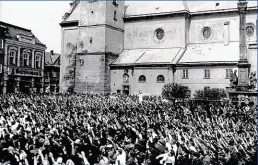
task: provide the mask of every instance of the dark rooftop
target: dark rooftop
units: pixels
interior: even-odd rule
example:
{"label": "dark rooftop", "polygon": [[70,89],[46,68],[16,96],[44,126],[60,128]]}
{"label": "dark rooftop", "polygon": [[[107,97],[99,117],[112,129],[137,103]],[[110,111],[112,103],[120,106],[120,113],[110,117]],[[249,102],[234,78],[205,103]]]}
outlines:
{"label": "dark rooftop", "polygon": [[14,25],[4,22],[0,21],[0,26],[7,28],[7,32],[6,37],[13,40],[18,40],[17,35],[23,35],[28,36],[34,38],[37,45],[41,45],[44,46],[46,45],[42,43],[31,31],[32,30],[27,29]]}

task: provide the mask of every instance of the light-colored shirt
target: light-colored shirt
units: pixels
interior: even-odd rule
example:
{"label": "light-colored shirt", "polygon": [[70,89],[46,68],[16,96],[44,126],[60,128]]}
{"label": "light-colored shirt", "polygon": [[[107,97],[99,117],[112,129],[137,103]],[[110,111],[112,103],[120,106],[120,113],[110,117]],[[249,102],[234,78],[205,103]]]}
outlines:
{"label": "light-colored shirt", "polygon": [[141,94],[139,94],[139,102],[141,103],[143,100],[143,95]]}
{"label": "light-colored shirt", "polygon": [[125,151],[122,151],[122,154],[118,156],[117,157],[115,164],[116,165],[126,165],[126,155]]}

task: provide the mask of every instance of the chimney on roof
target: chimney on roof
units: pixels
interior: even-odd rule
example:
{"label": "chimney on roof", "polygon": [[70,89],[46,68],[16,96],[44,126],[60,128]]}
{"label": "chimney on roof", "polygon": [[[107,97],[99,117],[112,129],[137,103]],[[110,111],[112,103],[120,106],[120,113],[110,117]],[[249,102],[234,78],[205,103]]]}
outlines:
{"label": "chimney on roof", "polygon": [[54,55],[54,51],[52,50],[50,51],[51,55]]}

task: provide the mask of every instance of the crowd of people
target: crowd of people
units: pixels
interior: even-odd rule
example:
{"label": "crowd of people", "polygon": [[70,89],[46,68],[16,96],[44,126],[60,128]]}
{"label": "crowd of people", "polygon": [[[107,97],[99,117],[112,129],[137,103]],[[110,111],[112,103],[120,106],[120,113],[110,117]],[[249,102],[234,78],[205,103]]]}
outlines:
{"label": "crowd of people", "polygon": [[246,105],[242,106],[234,105],[224,102],[197,102],[191,99],[185,102],[175,101],[165,101],[160,98],[152,97],[122,96],[116,96],[69,94],[33,94],[29,95],[21,94],[6,94],[0,96],[0,164],[21,165],[60,165],[64,164],[71,165],[142,165],[234,165],[239,164],[252,165],[256,164],[256,133],[256,105]]}

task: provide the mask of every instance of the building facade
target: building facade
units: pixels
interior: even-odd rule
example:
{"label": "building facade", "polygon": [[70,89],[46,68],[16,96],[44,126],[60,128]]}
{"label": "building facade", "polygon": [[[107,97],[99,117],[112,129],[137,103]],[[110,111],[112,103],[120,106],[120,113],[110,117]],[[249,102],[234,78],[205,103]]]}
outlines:
{"label": "building facade", "polygon": [[46,52],[45,55],[45,61],[44,72],[45,88],[45,92],[55,93],[59,93],[59,89],[60,65],[60,54],[55,53],[52,51],[50,52]]}
{"label": "building facade", "polygon": [[4,54],[2,74],[3,74],[2,79],[3,80],[2,93],[22,92],[26,93],[34,91],[37,92],[43,92],[44,84],[44,79],[43,75],[44,67],[44,58],[45,54],[46,46],[38,40],[30,30],[13,25],[4,22],[0,22],[0,26],[4,27],[6,29],[5,36],[3,42],[3,49]]}
{"label": "building facade", "polygon": [[[60,88],[62,92],[66,92],[69,87],[74,87],[75,92],[138,94],[139,90],[142,90],[144,94],[155,95],[160,95],[164,84],[169,83],[177,83],[189,86],[193,94],[197,90],[206,87],[219,87],[224,88],[230,85],[229,79],[231,70],[237,70],[237,63],[239,59],[239,13],[237,7],[237,2],[216,2],[170,1],[159,2],[153,1],[82,1],[84,2],[74,1],[71,5],[71,11],[65,14],[64,21],[60,24],[62,28],[62,44]],[[247,24],[246,28],[248,61],[251,64],[250,71],[256,71],[257,65],[257,42],[256,38],[257,2],[250,1],[247,8],[246,19]]]}

